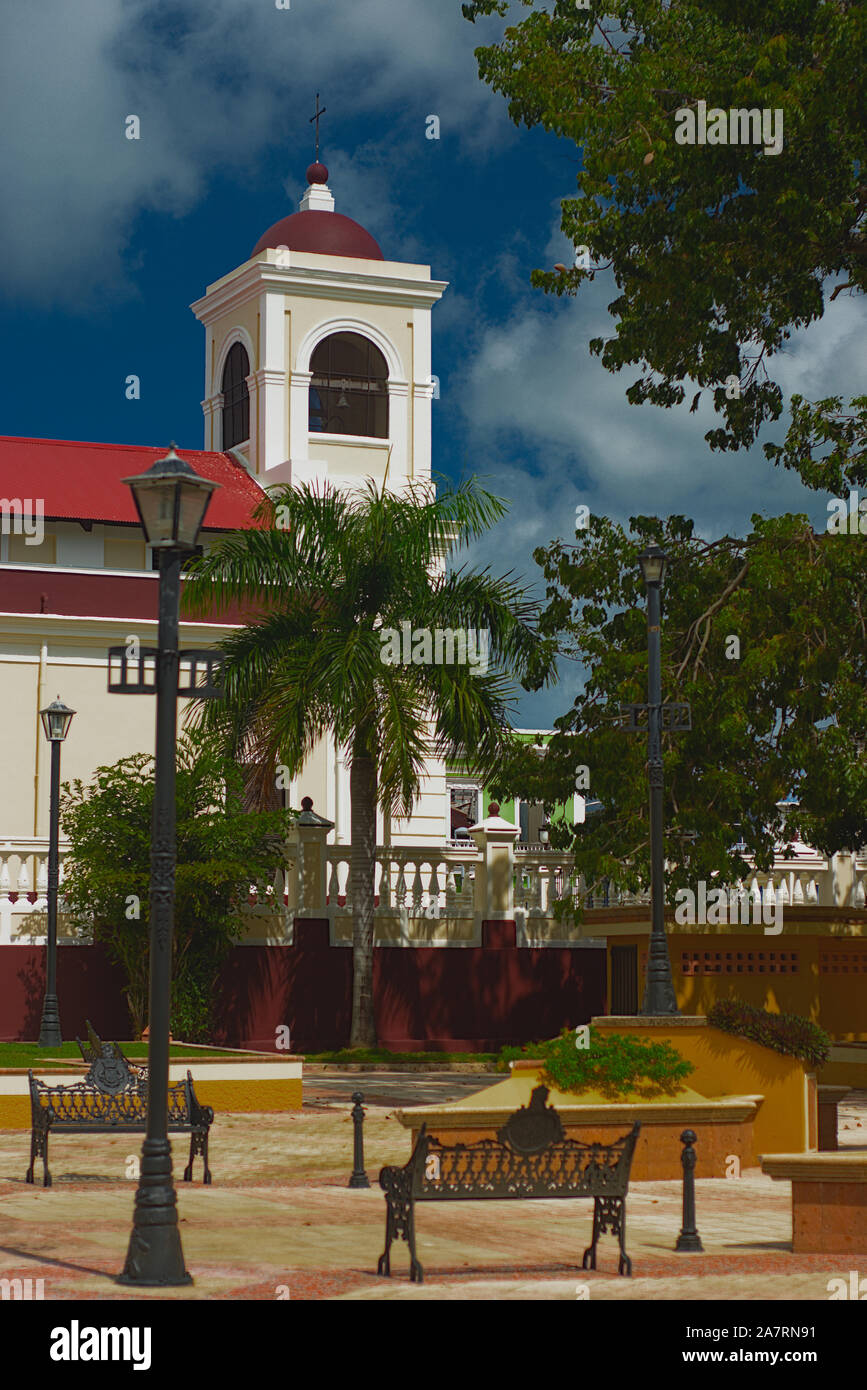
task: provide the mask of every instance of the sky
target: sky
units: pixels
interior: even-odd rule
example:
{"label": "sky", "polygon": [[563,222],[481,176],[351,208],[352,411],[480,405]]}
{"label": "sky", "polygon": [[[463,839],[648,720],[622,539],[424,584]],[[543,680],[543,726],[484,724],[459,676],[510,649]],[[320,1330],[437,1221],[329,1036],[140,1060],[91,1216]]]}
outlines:
{"label": "sky", "polygon": [[[519,575],[542,596],[533,549],[559,536],[571,541],[578,502],[622,522],[639,513],[690,515],[702,535],[745,532],[752,514],[803,511],[824,527],[827,499],[765,460],[759,447],[733,454],[711,453],[702,436],[717,421],[703,404],[696,413],[626,403],[632,373],[610,374],[588,352],[589,339],[612,332],[613,279],[601,275],[575,298],[552,299],[529,285],[531,270],[571,262],[572,250],[559,231],[561,198],[574,196],[579,153],[572,143],[512,125],[503,99],[480,82],[472,49],[499,36],[502,21],[465,22],[458,0],[291,0],[287,10],[270,0],[73,0],[17,6],[0,54],[0,187],[0,311],[6,348],[0,393],[2,434],[202,448],[205,332],[187,307],[215,280],[246,260],[263,230],[297,208],[313,153],[312,115],[316,90],[325,108],[320,144],[337,210],[364,224],[390,260],[421,262],[450,286],[433,312],[433,368],[442,386],[434,407],[433,470],[454,481],[471,474],[512,504],[508,517],[469,551],[469,563]],[[865,307],[843,294],[820,322],[793,335],[774,372],[786,395],[798,390],[809,398],[863,391]],[[514,719],[521,727],[547,727],[573,704],[581,673],[565,666],[558,686],[520,698]],[[127,401],[124,382],[131,373],[141,378],[141,399]],[[140,117],[141,139],[124,137],[129,114]],[[440,139],[426,139],[429,115],[440,117]],[[762,439],[782,438],[785,420]]]}

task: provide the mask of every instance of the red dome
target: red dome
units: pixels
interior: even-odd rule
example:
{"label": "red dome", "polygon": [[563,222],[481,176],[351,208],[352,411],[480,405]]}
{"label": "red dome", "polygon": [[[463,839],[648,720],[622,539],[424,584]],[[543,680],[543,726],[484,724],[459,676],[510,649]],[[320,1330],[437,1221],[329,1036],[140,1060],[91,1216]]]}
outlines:
{"label": "red dome", "polygon": [[295,213],[277,222],[264,233],[251,253],[252,258],[267,248],[287,247],[288,249],[329,255],[378,260],[384,260],[384,255],[373,237],[358,223],[344,215],[329,211],[308,210]]}

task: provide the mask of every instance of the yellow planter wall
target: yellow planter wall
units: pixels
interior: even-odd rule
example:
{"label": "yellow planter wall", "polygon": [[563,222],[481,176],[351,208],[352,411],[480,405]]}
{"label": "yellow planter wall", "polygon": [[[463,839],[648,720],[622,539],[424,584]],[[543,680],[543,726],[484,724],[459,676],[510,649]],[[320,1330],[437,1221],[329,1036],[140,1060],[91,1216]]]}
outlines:
{"label": "yellow planter wall", "polygon": [[702,1024],[692,1025],[645,1024],[594,1018],[593,1024],[602,1031],[615,1032],[653,1041],[667,1041],[696,1067],[684,1083],[708,1099],[727,1096],[763,1095],[753,1126],[753,1164],[757,1164],[761,1153],[786,1152],[800,1153],[817,1146],[817,1125],[815,1079],[797,1059],[777,1053],[750,1041]]}

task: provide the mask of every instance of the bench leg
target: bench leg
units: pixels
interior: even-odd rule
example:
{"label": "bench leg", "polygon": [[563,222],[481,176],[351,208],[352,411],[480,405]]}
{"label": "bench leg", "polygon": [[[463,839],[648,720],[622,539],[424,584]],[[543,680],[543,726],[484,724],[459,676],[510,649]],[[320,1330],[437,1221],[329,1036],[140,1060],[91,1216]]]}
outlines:
{"label": "bench leg", "polygon": [[52,1178],[48,1166],[48,1153],[49,1131],[47,1128],[41,1137],[42,1141],[41,1147],[42,1151],[43,1171],[43,1187],[47,1188],[52,1185]]}
{"label": "bench leg", "polygon": [[618,1269],[619,1275],[631,1276],[631,1261],[625,1251],[625,1199],[621,1197],[597,1197],[594,1200],[592,1243],[584,1252],[582,1260],[582,1268],[596,1270],[596,1251],[599,1237],[608,1230],[618,1238],[620,1251]]}
{"label": "bench leg", "polygon": [[205,1185],[211,1185],[212,1177],[208,1164],[208,1130],[201,1131],[192,1130],[190,1142],[189,1159],[183,1175],[183,1180],[188,1182],[193,1180],[193,1171],[194,1159],[197,1155],[201,1155],[203,1159],[204,1170],[203,1181]]}
{"label": "bench leg", "polygon": [[25,1178],[25,1182],[32,1185],[34,1182],[34,1167],[38,1152],[37,1131],[32,1127],[31,1134],[31,1139],[30,1162]]}
{"label": "bench leg", "polygon": [[411,1203],[407,1225],[406,1238],[409,1246],[410,1258],[410,1281],[423,1284],[423,1268],[416,1255],[414,1220],[414,1208]]}
{"label": "bench leg", "polygon": [[[390,1278],[390,1251],[393,1241],[402,1238],[408,1242],[410,1257],[410,1282],[423,1283],[423,1268],[416,1255],[412,1190],[413,1174],[402,1169],[383,1170],[381,1181],[386,1193],[387,1211],[386,1220],[385,1249],[378,1262],[377,1275]],[[382,1182],[385,1174],[387,1186]]]}
{"label": "bench leg", "polygon": [[377,1275],[381,1277],[390,1277],[391,1273],[390,1266],[390,1252],[392,1241],[398,1238],[398,1231],[391,1198],[387,1197],[386,1229],[385,1236],[385,1250],[378,1260]]}
{"label": "bench leg", "polygon": [[622,1276],[631,1277],[632,1271],[632,1265],[630,1257],[627,1255],[625,1247],[625,1236],[626,1216],[625,1199],[621,1199],[621,1212],[619,1226],[619,1241],[620,1255],[618,1269],[618,1274]]}
{"label": "bench leg", "polygon": [[51,1175],[48,1169],[48,1142],[49,1132],[48,1128],[34,1128],[31,1133],[31,1145],[30,1164],[26,1174],[25,1181],[29,1184],[34,1184],[34,1172],[35,1162],[41,1157],[43,1164],[43,1187],[50,1187],[52,1183]]}

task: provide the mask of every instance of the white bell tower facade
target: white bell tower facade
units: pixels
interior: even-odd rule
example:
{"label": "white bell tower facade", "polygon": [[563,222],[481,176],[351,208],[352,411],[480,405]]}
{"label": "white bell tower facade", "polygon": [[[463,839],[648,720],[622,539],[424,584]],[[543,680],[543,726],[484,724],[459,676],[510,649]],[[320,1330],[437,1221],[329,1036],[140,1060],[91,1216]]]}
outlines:
{"label": "white bell tower facade", "polygon": [[[205,448],[236,450],[262,486],[326,479],[340,487],[387,476],[390,489],[431,478],[431,310],[448,286],[431,278],[430,267],[386,260],[373,238],[353,220],[336,213],[324,166],[316,163],[308,171],[309,185],[297,213],[278,222],[263,235],[248,261],[207,288],[207,293],[190,307],[206,329]],[[245,391],[226,373],[245,365],[246,416],[235,407]]]}
{"label": "white bell tower facade", "polygon": [[[360,224],[335,211],[326,168],[317,161],[307,171],[308,186],[298,212],[275,223],[260,239],[247,262],[215,282],[191,308],[205,329],[204,448],[233,452],[262,487],[325,481],[338,488],[355,489],[371,478],[392,491],[430,480],[433,379],[431,375],[431,312],[448,285],[432,279],[429,266],[386,260],[375,240]],[[349,783],[345,752],[322,740],[289,793],[293,807],[309,794],[316,810],[336,823],[331,838],[337,843],[349,842]],[[379,825],[378,843],[442,845],[449,832],[444,763],[432,758],[411,820]]]}

